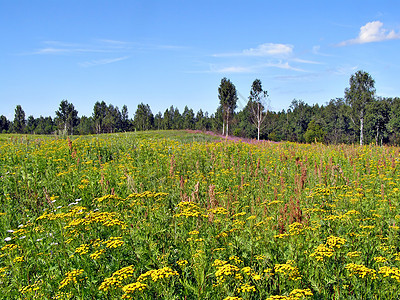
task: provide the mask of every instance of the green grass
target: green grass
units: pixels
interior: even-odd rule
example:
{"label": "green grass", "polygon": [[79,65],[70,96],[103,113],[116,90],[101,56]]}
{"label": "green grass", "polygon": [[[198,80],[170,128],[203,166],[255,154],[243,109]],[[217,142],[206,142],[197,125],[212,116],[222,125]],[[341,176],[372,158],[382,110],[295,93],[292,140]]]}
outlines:
{"label": "green grass", "polygon": [[155,131],[65,138],[22,135],[0,135],[0,299],[134,299],[279,299],[387,299],[399,298],[400,270],[399,213],[399,147],[302,145],[291,143],[267,144],[253,144],[226,142],[212,136],[181,131]]}

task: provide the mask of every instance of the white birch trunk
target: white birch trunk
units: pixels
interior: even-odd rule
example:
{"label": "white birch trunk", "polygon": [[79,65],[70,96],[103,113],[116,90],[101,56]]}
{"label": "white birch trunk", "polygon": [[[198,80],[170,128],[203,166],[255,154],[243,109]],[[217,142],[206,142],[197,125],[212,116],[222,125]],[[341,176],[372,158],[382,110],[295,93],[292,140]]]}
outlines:
{"label": "white birch trunk", "polygon": [[360,118],[360,145],[363,145],[363,127],[364,123],[363,125],[364,118],[362,118],[364,117]]}
{"label": "white birch trunk", "polygon": [[226,137],[228,137],[229,129],[229,109],[227,113],[226,128]]}

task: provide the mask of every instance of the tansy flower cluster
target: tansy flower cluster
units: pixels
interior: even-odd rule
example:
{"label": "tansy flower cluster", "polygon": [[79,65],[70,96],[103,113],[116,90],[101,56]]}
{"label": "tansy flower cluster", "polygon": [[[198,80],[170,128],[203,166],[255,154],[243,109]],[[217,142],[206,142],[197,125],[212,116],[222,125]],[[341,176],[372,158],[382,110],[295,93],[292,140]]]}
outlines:
{"label": "tansy flower cluster", "polygon": [[276,274],[280,274],[286,276],[291,280],[292,280],[296,281],[301,279],[301,277],[298,268],[294,265],[294,261],[290,260],[288,260],[287,263],[283,264],[275,264],[274,270]]}
{"label": "tansy flower cluster", "polygon": [[198,216],[208,217],[208,215],[207,214],[203,214],[201,208],[196,204],[192,202],[187,201],[183,201],[183,202],[178,203],[178,207],[180,210],[181,211],[173,216],[177,218],[183,216],[187,218],[190,217],[200,217]]}
{"label": "tansy flower cluster", "polygon": [[396,280],[398,282],[400,282],[400,271],[399,269],[395,267],[383,266],[384,267],[380,267],[378,273],[383,274],[383,277],[389,277]]}
{"label": "tansy flower cluster", "polygon": [[276,295],[268,297],[267,300],[298,300],[303,299],[308,296],[313,296],[313,294],[310,289],[296,289],[292,291],[291,291],[288,296],[280,295]]}
{"label": "tansy flower cluster", "polygon": [[219,284],[225,282],[227,278],[231,277],[236,278],[234,277],[241,278],[242,278],[241,274],[239,273],[240,269],[237,266],[226,263],[220,266],[217,266],[217,270],[215,273],[215,275],[217,279],[217,284]]}
{"label": "tansy flower cluster", "polygon": [[150,279],[154,282],[155,282],[161,279],[168,278],[172,276],[177,276],[179,275],[178,272],[173,270],[169,267],[164,267],[164,268],[153,270],[148,271],[145,273],[140,275],[137,280],[139,282],[144,282]]}
{"label": "tansy flower cluster", "polygon": [[59,288],[60,290],[65,287],[71,283],[76,284],[78,283],[77,277],[84,273],[84,270],[82,269],[76,269],[71,271],[70,271],[65,274],[65,278],[60,282]]}
{"label": "tansy flower cluster", "polygon": [[346,269],[350,272],[350,276],[354,276],[353,275],[357,276],[361,278],[368,277],[366,278],[376,279],[377,275],[376,274],[377,272],[373,269],[368,268],[365,266],[361,264],[357,264],[352,263],[345,265],[345,269]]}
{"label": "tansy flower cluster", "polygon": [[316,248],[312,254],[310,254],[310,257],[314,257],[317,261],[323,261],[325,256],[326,257],[330,257],[334,255],[335,249],[340,249],[343,244],[347,241],[343,238],[333,236],[329,236],[326,243],[325,244],[321,244]]}
{"label": "tansy flower cluster", "polygon": [[112,276],[104,279],[104,280],[101,284],[98,289],[106,292],[107,291],[111,288],[115,288],[122,287],[122,283],[124,280],[133,276],[134,268],[132,265],[120,269],[112,274]]}

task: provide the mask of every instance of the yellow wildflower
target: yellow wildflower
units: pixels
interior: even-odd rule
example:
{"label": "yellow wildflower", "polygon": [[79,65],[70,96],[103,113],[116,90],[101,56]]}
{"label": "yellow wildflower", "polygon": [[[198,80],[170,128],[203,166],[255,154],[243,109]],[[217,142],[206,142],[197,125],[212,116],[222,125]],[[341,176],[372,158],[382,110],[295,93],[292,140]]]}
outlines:
{"label": "yellow wildflower", "polygon": [[378,257],[374,257],[374,260],[378,263],[383,263],[387,261],[387,258],[380,256]]}
{"label": "yellow wildflower", "polygon": [[73,269],[75,270],[70,271],[65,274],[65,277],[60,283],[59,289],[61,289],[70,283],[77,283],[77,277],[83,273],[85,271],[82,269],[78,269],[80,270]]}
{"label": "yellow wildflower", "polygon": [[367,277],[371,277],[372,279],[376,279],[376,271],[372,269],[366,267],[366,266],[359,264],[350,263],[345,266],[345,268],[351,272],[350,275],[350,276],[355,275],[361,278]]}
{"label": "yellow wildflower", "polygon": [[22,256],[17,256],[19,257],[15,257],[13,260],[14,263],[19,262],[23,262],[24,261],[24,257]]}
{"label": "yellow wildflower", "polygon": [[144,290],[147,286],[148,285],[140,282],[136,282],[127,285],[122,288],[124,292],[123,296],[122,294],[122,299],[132,299],[132,294],[136,291],[140,291]]}
{"label": "yellow wildflower", "polygon": [[176,263],[180,266],[184,266],[188,264],[188,261],[186,260],[178,260]]}
{"label": "yellow wildflower", "polygon": [[378,272],[378,273],[383,274],[383,277],[387,277],[389,276],[393,279],[394,279],[398,282],[400,282],[400,271],[399,269],[394,267],[385,266],[380,268]]}
{"label": "yellow wildflower", "polygon": [[122,287],[122,281],[127,278],[132,277],[133,275],[134,270],[133,265],[132,265],[120,269],[113,273],[111,277],[105,278],[103,282],[101,284],[98,289],[100,290],[107,291],[111,288],[116,287]]}
{"label": "yellow wildflower", "polygon": [[90,258],[95,260],[99,258],[101,255],[105,253],[105,250],[103,249],[99,249],[101,250],[98,250],[95,252],[91,254],[90,253]]}
{"label": "yellow wildflower", "polygon": [[281,274],[289,277],[289,279],[294,280],[300,280],[301,278],[298,268],[295,266],[294,265],[294,261],[289,260],[286,264],[276,264],[275,267],[275,273],[279,273]]}
{"label": "yellow wildflower", "polygon": [[251,286],[251,285],[247,283],[243,285],[238,288],[237,287],[237,292],[239,293],[243,292],[241,293],[250,292],[254,292],[256,291],[255,286]]}

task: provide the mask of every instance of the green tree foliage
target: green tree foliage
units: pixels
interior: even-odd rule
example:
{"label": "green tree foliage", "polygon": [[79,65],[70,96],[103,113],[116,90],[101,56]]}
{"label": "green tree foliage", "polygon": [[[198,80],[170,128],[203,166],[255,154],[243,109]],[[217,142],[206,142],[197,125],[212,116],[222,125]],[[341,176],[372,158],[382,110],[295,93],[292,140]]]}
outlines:
{"label": "green tree foliage", "polygon": [[222,134],[224,134],[225,133],[224,128],[224,124],[223,109],[221,105],[219,105],[215,113],[211,117],[211,126],[212,130],[216,132],[220,132],[222,128]]}
{"label": "green tree foliage", "polygon": [[200,130],[207,131],[211,130],[211,120],[208,115],[208,111],[204,113],[201,109],[197,112],[195,119],[195,129]]}
{"label": "green tree foliage", "polygon": [[18,133],[24,133],[25,131],[26,124],[25,113],[21,106],[22,105],[17,105],[15,109],[15,112],[13,124],[13,132]]}
{"label": "green tree foliage", "polygon": [[1,115],[0,118],[0,133],[5,133],[9,131],[10,129],[11,124],[9,120],[3,115]]}
{"label": "green tree foliage", "polygon": [[50,117],[46,117],[40,116],[40,117],[35,119],[35,124],[36,126],[33,131],[34,131],[35,134],[52,134],[56,131],[56,127],[54,122],[52,118]]}
{"label": "green tree foliage", "polygon": [[200,130],[204,130],[205,128],[204,119],[204,114],[202,110],[200,109],[197,113],[195,119],[195,129]]}
{"label": "green tree foliage", "polygon": [[247,104],[250,115],[251,122],[257,129],[257,140],[261,139],[260,138],[260,131],[263,127],[267,115],[266,108],[266,99],[268,96],[267,91],[262,89],[262,85],[261,80],[255,79],[252,84],[248,103]]}
{"label": "green tree foliage", "polygon": [[290,141],[297,142],[304,142],[304,134],[308,127],[308,125],[312,118],[312,107],[311,107],[303,101],[294,99],[292,102],[288,111],[286,129],[288,132],[288,137]]}
{"label": "green tree foliage", "polygon": [[121,130],[124,132],[129,131],[130,127],[130,123],[129,119],[128,108],[126,105],[123,105],[121,112]]}
{"label": "green tree foliage", "polygon": [[163,127],[163,117],[161,113],[162,112],[158,112],[154,117],[154,129],[159,130],[161,130]]}
{"label": "green tree foliage", "polygon": [[384,140],[387,141],[389,132],[388,128],[390,117],[390,102],[385,99],[380,99],[370,103],[367,111],[368,113],[366,116],[366,126],[368,129],[369,142],[373,141],[377,144],[381,144],[382,146]]}
{"label": "green tree foliage", "polygon": [[227,137],[229,133],[229,121],[233,114],[237,106],[237,100],[238,100],[236,88],[234,84],[228,79],[225,76],[221,81],[220,85],[218,89],[218,95],[220,102],[220,106],[222,107],[223,123],[223,132]]}
{"label": "green tree foliage", "polygon": [[95,132],[94,128],[94,124],[93,120],[91,116],[90,117],[82,116],[80,119],[79,125],[77,126],[76,130],[79,135],[84,135],[91,134]]}
{"label": "green tree foliage", "polygon": [[329,101],[323,110],[321,116],[325,123],[324,128],[327,133],[330,133],[325,135],[325,143],[335,144],[345,142],[345,137],[350,129],[348,125],[349,121],[348,114],[345,108],[346,105],[343,99],[337,98]]}
{"label": "green tree foliage", "polygon": [[370,103],[374,100],[375,90],[375,82],[370,75],[366,72],[360,70],[353,75],[351,77],[349,81],[350,87],[345,89],[345,96],[346,102],[351,106],[353,115],[357,117],[359,121],[360,127],[360,145],[363,145],[364,131],[364,121],[369,102]]}
{"label": "green tree foliage", "polygon": [[388,125],[389,137],[393,143],[398,144],[400,144],[400,100],[399,96],[394,98],[388,98],[387,101],[389,102],[390,106],[390,112]]}
{"label": "green tree foliage", "polygon": [[322,128],[318,122],[319,121],[313,120],[308,124],[307,130],[304,135],[304,138],[307,143],[318,142],[323,142],[325,137],[326,133]]}
{"label": "green tree foliage", "polygon": [[169,110],[171,123],[171,128],[176,130],[179,129],[183,129],[183,120],[178,108],[174,108],[172,105]]}
{"label": "green tree foliage", "polygon": [[112,133],[120,131],[121,125],[121,114],[118,107],[114,107],[112,104],[108,104],[110,105],[106,106],[106,111],[105,115],[103,119],[103,132],[108,133]]}
{"label": "green tree foliage", "polygon": [[195,129],[195,118],[193,110],[188,108],[186,105],[182,114],[183,124],[183,129]]}
{"label": "green tree foliage", "polygon": [[107,105],[104,101],[100,102],[97,101],[94,106],[93,111],[92,118],[94,125],[95,131],[97,134],[102,133],[110,133],[124,131],[129,127],[128,112],[127,107],[123,108],[123,113],[121,113],[118,107],[115,107],[111,104]]}
{"label": "green tree foliage", "polygon": [[169,107],[171,108],[165,110],[161,124],[162,124],[162,129],[166,130],[171,129],[175,129],[173,130],[179,129],[183,129],[183,119],[181,114],[180,113],[178,108],[174,108],[174,106]]}
{"label": "green tree foliage", "polygon": [[[163,113],[159,112],[153,117],[149,104],[140,103],[133,120],[129,119],[127,105],[122,106],[122,112],[111,104],[107,105],[104,101],[95,103],[92,116],[79,118],[76,111],[76,122],[69,123],[70,108],[75,109],[67,100],[62,100],[54,120],[50,117],[42,117],[35,119],[32,115],[25,121],[25,114],[20,105],[16,107],[14,121],[10,123],[5,116],[0,116],[0,132],[13,132],[41,134],[51,134],[57,132],[57,128],[73,133],[80,134],[123,132],[135,129],[140,130],[159,129],[187,129],[210,130],[221,132],[225,135],[231,131],[233,135],[248,138],[268,139],[273,141],[320,142],[331,144],[345,143],[349,144],[358,142],[382,144],[387,143],[400,145],[400,98],[375,98],[374,80],[365,72],[359,71],[350,77],[350,87],[345,90],[345,97],[333,99],[321,106],[317,104],[310,106],[303,101],[294,99],[288,109],[277,112],[264,110],[265,106],[260,100],[268,96],[262,88],[260,80],[255,79],[251,87],[249,101],[243,109],[235,112],[238,98],[235,86],[228,79],[223,78],[218,89],[220,102],[216,112],[209,116],[207,112],[200,110],[195,114],[193,110],[186,105],[181,115],[178,108],[171,106]],[[262,126],[255,126],[254,111],[263,112],[260,119]],[[263,104],[258,111],[251,108],[257,109],[259,100]]]}
{"label": "green tree foliage", "polygon": [[134,116],[134,127],[138,130],[144,131],[145,130],[149,130],[153,128],[154,121],[154,117],[149,105],[147,104],[140,103],[138,106]]}
{"label": "green tree foliage", "polygon": [[27,120],[26,132],[30,134],[34,134],[36,133],[35,130],[37,126],[37,120],[31,115],[30,115]]}
{"label": "green tree foliage", "polygon": [[73,134],[74,127],[78,124],[79,120],[78,116],[78,112],[75,108],[73,104],[68,102],[67,100],[62,100],[60,104],[59,109],[55,112],[56,114],[56,118],[55,120],[57,125],[60,130],[67,134]]}
{"label": "green tree foliage", "polygon": [[256,129],[250,121],[251,119],[251,111],[249,105],[247,104],[244,108],[236,114],[236,117],[238,121],[238,127],[240,130],[240,135],[244,137],[251,138],[255,138],[257,135]]}
{"label": "green tree foliage", "polygon": [[93,111],[92,117],[94,122],[95,130],[95,131],[97,134],[102,133],[104,121],[105,117],[107,113],[107,106],[105,102],[104,101],[100,102],[97,101],[94,106]]}
{"label": "green tree foliage", "polygon": [[171,123],[172,125],[171,115],[169,111],[169,109],[166,109],[163,116],[162,125],[162,129],[166,130],[171,129],[172,129]]}

